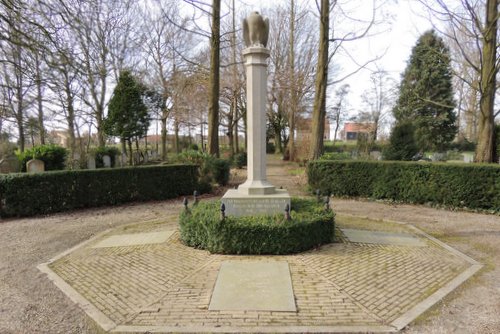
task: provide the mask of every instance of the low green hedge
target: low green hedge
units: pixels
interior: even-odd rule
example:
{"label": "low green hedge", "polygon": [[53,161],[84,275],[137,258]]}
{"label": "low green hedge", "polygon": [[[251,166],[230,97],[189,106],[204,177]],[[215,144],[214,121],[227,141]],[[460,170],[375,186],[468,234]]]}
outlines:
{"label": "low green hedge", "polygon": [[297,199],[292,199],[291,221],[285,220],[284,214],[264,215],[249,217],[226,217],[223,221],[220,216],[220,201],[202,202],[187,211],[183,211],[180,216],[180,229],[182,241],[189,246],[208,250],[212,253],[233,254],[287,254],[301,252],[334,241],[334,214],[331,210],[325,211],[322,205],[313,200]]}
{"label": "low green hedge", "polygon": [[309,184],[312,190],[319,189],[323,193],[329,193],[337,196],[364,197],[379,199],[387,199],[411,203],[431,203],[454,207],[500,211],[500,166],[480,164],[458,164],[384,161],[313,161],[308,164],[307,172]]}
{"label": "low green hedge", "polygon": [[50,213],[74,209],[118,204],[133,201],[162,200],[192,193],[198,186],[198,167],[193,165],[167,165],[161,166],[132,167],[112,169],[59,171],[29,174],[10,174],[0,175],[0,217],[19,216],[27,216]]}

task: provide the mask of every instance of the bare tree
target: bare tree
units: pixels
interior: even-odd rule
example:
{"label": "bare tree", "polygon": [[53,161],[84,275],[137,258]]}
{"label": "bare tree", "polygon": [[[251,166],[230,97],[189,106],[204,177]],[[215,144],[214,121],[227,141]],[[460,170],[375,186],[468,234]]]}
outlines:
{"label": "bare tree", "polygon": [[294,0],[289,6],[276,6],[270,11],[271,19],[271,25],[269,42],[271,52],[270,56],[269,73],[270,81],[268,115],[269,122],[276,146],[276,153],[285,153],[284,157],[293,160],[295,159],[295,135],[296,126],[300,113],[304,112],[312,99],[311,91],[314,84],[314,68],[316,64],[316,52],[318,43],[317,36],[313,33],[314,29],[312,24],[314,20],[311,12],[297,5]]}
{"label": "bare tree", "polygon": [[213,0],[212,5],[212,21],[210,43],[210,69],[209,84],[210,90],[208,105],[208,141],[207,145],[209,154],[219,157],[219,142],[218,138],[219,118],[219,96],[220,74],[219,70],[220,66],[220,0]]}
{"label": "bare tree", "polygon": [[26,48],[31,42],[23,31],[31,27],[24,24],[25,19],[21,11],[24,7],[11,5],[10,10],[2,15],[2,23],[7,23],[5,28],[7,36],[0,41],[1,61],[2,66],[1,89],[5,109],[8,118],[13,118],[17,126],[19,148],[22,153],[25,148],[25,126],[28,118],[27,111],[30,103],[29,99],[29,95],[33,86],[32,77],[28,71],[29,55],[30,48]]}
{"label": "bare tree", "polygon": [[52,7],[64,21],[71,30],[78,44],[78,60],[81,65],[80,72],[83,88],[81,92],[83,101],[91,111],[96,123],[99,146],[105,146],[105,137],[103,123],[104,115],[109,96],[108,88],[110,79],[113,69],[118,72],[124,61],[123,56],[126,52],[123,48],[127,47],[127,33],[131,31],[128,27],[132,22],[127,19],[133,0],[122,1],[118,2],[102,0],[93,0],[85,2],[74,0],[58,0],[57,6]]}
{"label": "bare tree", "polygon": [[310,159],[318,159],[323,152],[323,139],[325,126],[326,108],[326,92],[328,80],[329,50],[329,26],[330,4],[329,0],[321,0],[320,13],[320,32],[317,69],[316,76],[315,95],[312,118],[312,136],[310,153],[309,155]]}
{"label": "bare tree", "polygon": [[[309,159],[316,159],[320,157],[323,152],[324,146],[324,136],[326,109],[327,86],[333,83],[337,83],[366,67],[371,62],[376,61],[378,57],[369,60],[362,64],[357,63],[357,69],[340,77],[333,81],[329,81],[328,76],[330,62],[339,50],[345,50],[345,43],[363,38],[367,36],[373,26],[377,24],[375,17],[376,12],[382,7],[383,2],[377,5],[376,1],[374,0],[372,4],[372,14],[370,19],[365,22],[349,17],[342,9],[339,1],[321,0],[316,2],[320,15],[320,39],[318,53],[318,62],[316,74],[315,95],[312,118],[312,138],[309,155]],[[330,32],[330,14],[332,11],[345,18],[357,21],[356,25],[361,27],[360,30],[347,32],[342,34],[334,29]],[[328,49],[331,42],[333,47],[331,51]],[[354,60],[348,51],[347,53],[350,58]]]}
{"label": "bare tree", "polygon": [[327,116],[329,116],[330,121],[334,122],[335,126],[334,134],[333,139],[333,146],[335,146],[337,136],[340,126],[343,122],[347,114],[347,96],[349,92],[350,87],[348,84],[344,84],[335,93],[336,97],[336,101],[335,105],[331,109],[331,113]]}
{"label": "bare tree", "polygon": [[[479,94],[479,111],[477,144],[475,158],[475,162],[492,162],[494,154],[494,120],[500,111],[495,111],[496,79],[500,64],[498,53],[498,0],[487,0],[483,2],[464,0],[452,8],[446,0],[440,0],[429,2],[421,0],[434,15],[438,19],[448,24],[448,31],[440,31],[450,39],[455,41],[455,46],[459,49],[463,59],[477,72],[477,87]],[[478,52],[479,58],[472,57],[470,53],[471,46]],[[474,87],[475,83],[471,82],[470,86]]]}
{"label": "bare tree", "polygon": [[[145,64],[144,76],[148,77],[149,85],[156,87],[161,97],[161,114],[158,116],[161,123],[161,154],[162,160],[167,160],[167,122],[172,113],[180,108],[174,109],[173,95],[176,94],[177,88],[173,79],[174,73],[184,71],[183,66],[187,62],[183,59],[189,55],[189,50],[192,46],[191,41],[193,36],[185,29],[186,19],[182,18],[179,12],[179,8],[173,4],[160,2],[155,10],[148,8],[144,11],[144,27],[148,37],[143,47],[143,51],[146,59]],[[161,14],[155,15],[156,11]]]}
{"label": "bare tree", "polygon": [[361,97],[363,102],[366,106],[368,110],[362,111],[359,116],[361,120],[365,120],[369,122],[373,122],[373,131],[370,140],[374,142],[377,140],[379,130],[382,123],[391,112],[391,109],[393,105],[396,92],[396,83],[394,79],[389,76],[387,72],[381,69],[379,69],[370,75],[370,87],[365,91]]}

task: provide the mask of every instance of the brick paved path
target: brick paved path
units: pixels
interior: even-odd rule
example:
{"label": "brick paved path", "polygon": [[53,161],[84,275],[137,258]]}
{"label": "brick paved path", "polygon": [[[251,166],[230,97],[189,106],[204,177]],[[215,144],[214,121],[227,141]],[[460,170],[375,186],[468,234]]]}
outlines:
{"label": "brick paved path", "polygon": [[[177,231],[164,243],[121,247],[91,248],[110,234],[124,234],[115,230],[50,263],[47,268],[71,287],[63,287],[63,291],[76,297],[77,302],[84,304],[86,299],[92,305],[86,310],[91,316],[105,319],[103,328],[113,331],[139,331],[154,330],[170,332],[193,331],[267,332],[340,331],[389,331],[398,329],[414,318],[414,308],[433,305],[442,288],[454,283],[464,271],[474,267],[474,261],[409,227],[402,225],[397,230],[414,234],[426,242],[424,247],[351,243],[341,234],[338,243],[328,245],[312,251],[290,256],[234,256],[212,255],[205,251],[192,249],[181,244]],[[208,307],[221,262],[226,260],[241,261],[285,261],[289,263],[297,312],[245,311],[209,311]],[[174,217],[161,224],[137,226],[125,233],[177,229]]]}

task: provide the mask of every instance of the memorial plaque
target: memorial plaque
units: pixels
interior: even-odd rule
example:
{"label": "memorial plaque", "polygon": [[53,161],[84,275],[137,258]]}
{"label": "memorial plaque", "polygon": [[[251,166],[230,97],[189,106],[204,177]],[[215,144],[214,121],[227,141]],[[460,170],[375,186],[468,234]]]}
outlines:
{"label": "memorial plaque", "polygon": [[209,310],[250,310],[295,312],[296,308],[288,263],[284,261],[224,261],[221,265],[209,307]]}
{"label": "memorial plaque", "polygon": [[270,214],[283,213],[287,204],[290,205],[291,201],[290,196],[286,190],[276,189],[274,194],[262,195],[246,195],[242,194],[237,190],[228,190],[221,200],[225,207],[225,213],[229,216],[247,216],[263,214]]}

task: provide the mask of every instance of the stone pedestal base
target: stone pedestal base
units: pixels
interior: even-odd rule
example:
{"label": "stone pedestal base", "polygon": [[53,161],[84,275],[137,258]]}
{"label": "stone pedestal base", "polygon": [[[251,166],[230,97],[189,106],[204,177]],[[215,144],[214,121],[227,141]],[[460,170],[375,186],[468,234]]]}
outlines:
{"label": "stone pedestal base", "polygon": [[261,195],[250,195],[244,194],[238,190],[232,189],[227,191],[221,200],[225,207],[225,212],[227,216],[249,216],[263,214],[269,214],[284,213],[286,205],[290,205],[291,198],[286,189],[275,189],[273,194]]}
{"label": "stone pedestal base", "polygon": [[268,195],[276,193],[276,189],[273,185],[266,181],[255,180],[253,181],[247,180],[245,183],[241,184],[238,188],[238,192],[245,195]]}

